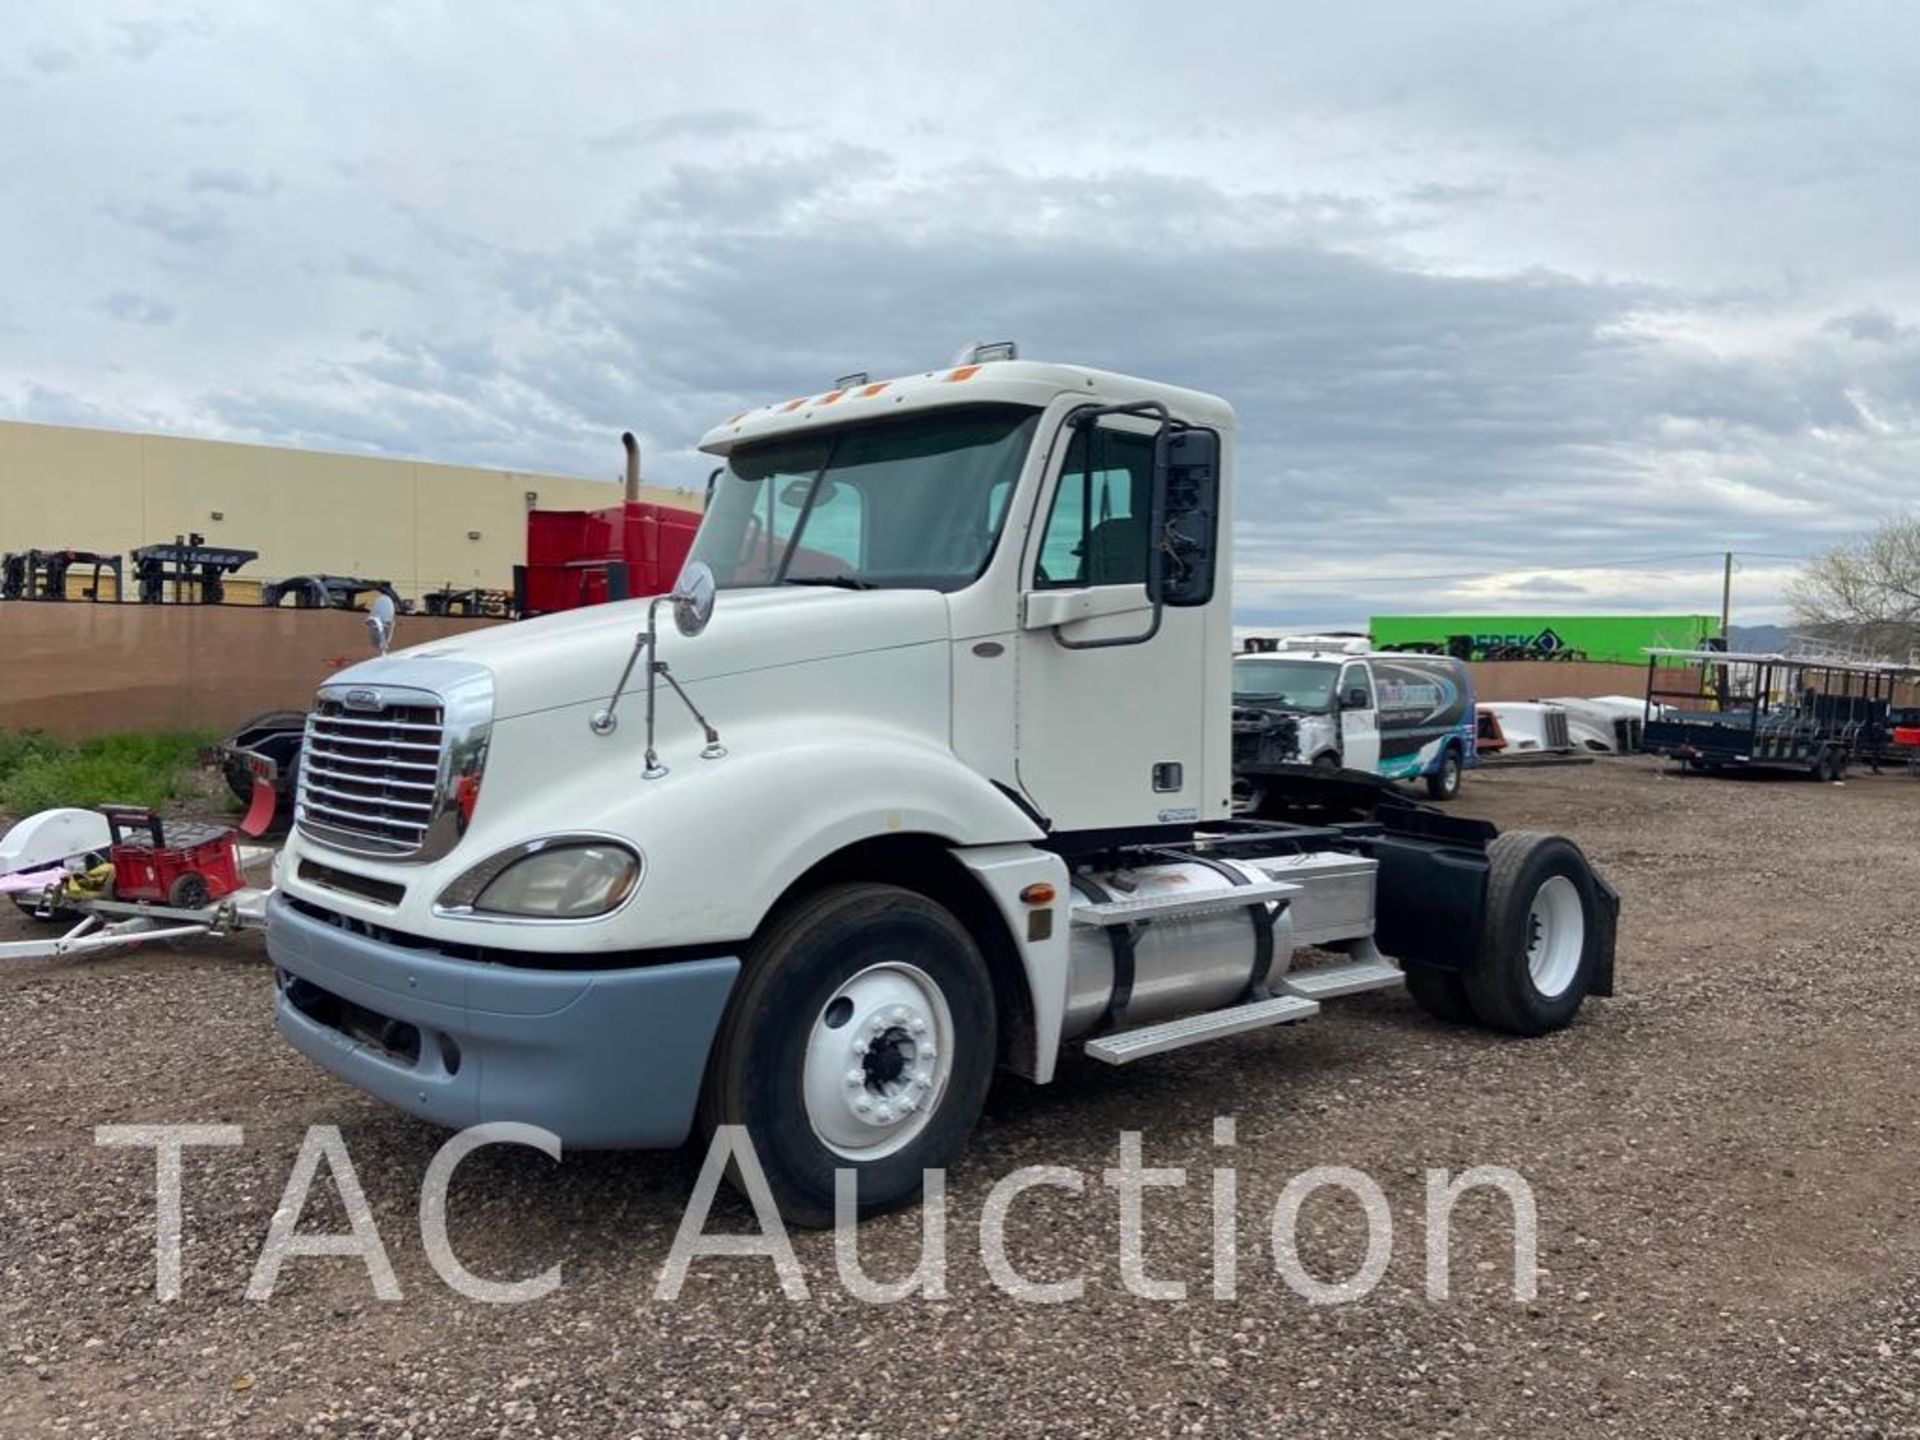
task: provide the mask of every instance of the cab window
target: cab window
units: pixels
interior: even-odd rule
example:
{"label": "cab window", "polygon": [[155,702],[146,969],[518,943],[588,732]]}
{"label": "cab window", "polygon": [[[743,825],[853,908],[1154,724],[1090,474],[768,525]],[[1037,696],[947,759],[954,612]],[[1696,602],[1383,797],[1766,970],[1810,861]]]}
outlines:
{"label": "cab window", "polygon": [[1070,442],[1047,520],[1034,580],[1041,589],[1146,583],[1148,546],[1147,521],[1155,443],[1152,436],[1096,426],[1079,428]]}
{"label": "cab window", "polygon": [[1346,667],[1342,674],[1339,687],[1340,704],[1345,708],[1350,693],[1356,691],[1364,692],[1365,699],[1363,704],[1354,708],[1375,709],[1373,685],[1368,669],[1365,665],[1355,664]]}

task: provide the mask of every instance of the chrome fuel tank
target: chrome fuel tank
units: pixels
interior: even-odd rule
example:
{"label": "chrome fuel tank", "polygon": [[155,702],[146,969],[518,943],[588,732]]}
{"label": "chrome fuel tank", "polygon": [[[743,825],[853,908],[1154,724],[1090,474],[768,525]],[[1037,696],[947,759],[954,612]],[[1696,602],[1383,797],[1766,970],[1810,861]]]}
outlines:
{"label": "chrome fuel tank", "polygon": [[[1126,1007],[1127,1025],[1136,1026],[1232,1004],[1247,992],[1257,952],[1257,932],[1250,912],[1244,908],[1184,917],[1158,918],[1133,926],[1134,981]],[[1182,862],[1075,876],[1075,896],[1089,900],[1153,898],[1229,892],[1238,887],[1221,869],[1237,872],[1248,884],[1265,883],[1270,877],[1251,866],[1219,858],[1208,863]],[[1113,990],[1115,968],[1114,935],[1108,930],[1077,924],[1071,934],[1069,987],[1063,1037],[1072,1038],[1090,1031],[1106,1013]],[[1291,948],[1290,929],[1284,922],[1275,928],[1273,956],[1266,978],[1276,978],[1287,970]]]}

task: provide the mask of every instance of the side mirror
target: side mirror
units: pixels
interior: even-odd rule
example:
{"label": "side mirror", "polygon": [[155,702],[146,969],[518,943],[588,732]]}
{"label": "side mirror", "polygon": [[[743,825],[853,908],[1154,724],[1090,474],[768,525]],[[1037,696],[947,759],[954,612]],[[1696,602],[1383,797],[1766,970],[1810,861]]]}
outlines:
{"label": "side mirror", "polygon": [[1203,429],[1169,429],[1156,447],[1154,481],[1157,510],[1162,519],[1157,542],[1162,548],[1158,598],[1175,607],[1204,605],[1213,598],[1218,552],[1220,476],[1218,433]]}
{"label": "side mirror", "polygon": [[684,637],[696,637],[707,627],[713,611],[717,589],[714,573],[705,561],[693,560],[683,568],[670,595],[676,627]]}
{"label": "side mirror", "polygon": [[370,640],[379,655],[387,655],[395,628],[397,609],[392,598],[384,593],[377,596],[371,606],[366,619],[366,624]]}
{"label": "side mirror", "polygon": [[1364,709],[1369,707],[1371,698],[1367,688],[1359,686],[1354,686],[1345,691],[1342,700],[1342,709]]}

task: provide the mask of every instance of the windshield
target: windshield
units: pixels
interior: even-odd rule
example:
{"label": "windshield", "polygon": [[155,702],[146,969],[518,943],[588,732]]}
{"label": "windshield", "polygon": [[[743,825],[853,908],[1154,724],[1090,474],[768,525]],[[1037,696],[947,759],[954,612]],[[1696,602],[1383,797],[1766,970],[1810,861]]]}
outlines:
{"label": "windshield", "polygon": [[1311,661],[1276,659],[1239,659],[1233,663],[1233,698],[1236,702],[1265,704],[1301,711],[1324,711],[1332,708],[1337,669],[1335,665]]}
{"label": "windshield", "polygon": [[858,588],[961,589],[979,576],[990,557],[1038,415],[1026,407],[993,405],[958,408],[851,426],[738,449],[719,475],[690,557],[709,564],[721,589],[785,584],[827,584]]}

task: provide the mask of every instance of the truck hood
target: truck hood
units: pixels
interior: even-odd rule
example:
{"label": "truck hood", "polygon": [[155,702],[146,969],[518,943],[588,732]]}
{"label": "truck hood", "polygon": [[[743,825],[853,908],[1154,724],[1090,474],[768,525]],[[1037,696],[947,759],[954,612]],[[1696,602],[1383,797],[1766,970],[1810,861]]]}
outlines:
{"label": "truck hood", "polygon": [[[659,616],[659,655],[685,683],[948,639],[950,626],[945,595],[925,590],[848,591],[798,586],[720,591],[708,629],[690,640],[675,629],[670,607],[662,603]],[[484,666],[494,676],[494,719],[500,720],[610,697],[638,637],[645,632],[650,599],[620,602],[484,629],[366,661],[341,672],[329,684],[407,684],[416,681],[418,661],[455,660]],[[645,689],[643,663],[627,678],[627,695]]]}

